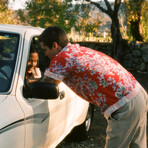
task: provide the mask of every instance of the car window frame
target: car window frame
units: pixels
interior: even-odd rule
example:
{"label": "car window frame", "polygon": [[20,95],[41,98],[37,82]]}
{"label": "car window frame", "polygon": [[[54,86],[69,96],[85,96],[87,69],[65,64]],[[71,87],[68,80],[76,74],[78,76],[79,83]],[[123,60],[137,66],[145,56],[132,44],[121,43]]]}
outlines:
{"label": "car window frame", "polygon": [[14,34],[18,35],[18,36],[17,51],[15,57],[14,65],[12,77],[11,75],[11,81],[9,85],[9,89],[8,90],[4,92],[0,92],[0,94],[5,95],[6,95],[10,94],[13,88],[14,81],[16,73],[16,70],[18,65],[18,61],[21,50],[20,51],[22,39],[22,35],[19,33],[14,32],[10,31],[6,31],[0,30],[0,33],[10,34]]}

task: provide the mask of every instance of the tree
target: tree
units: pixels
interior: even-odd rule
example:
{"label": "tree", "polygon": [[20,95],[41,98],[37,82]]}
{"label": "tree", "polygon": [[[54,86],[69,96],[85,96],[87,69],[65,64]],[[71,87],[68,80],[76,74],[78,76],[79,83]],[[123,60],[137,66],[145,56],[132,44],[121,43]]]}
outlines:
{"label": "tree", "polygon": [[[75,31],[79,33],[79,35],[83,36],[81,35],[83,35],[85,41],[86,37],[90,37],[90,36],[92,37],[97,35],[97,31],[101,23],[101,19],[100,16],[93,16],[95,12],[96,11],[91,11],[94,9],[90,7],[91,6],[85,3],[81,4],[78,4],[77,6],[79,7],[77,22],[76,22],[74,27]],[[74,11],[76,6],[76,5],[74,5],[73,8],[74,6]]]}
{"label": "tree", "polygon": [[148,2],[145,0],[125,0],[124,3],[126,11],[125,12],[127,19],[128,32],[129,36],[132,36],[134,40],[139,41],[144,41],[146,37],[145,33],[146,31],[144,26],[148,25],[146,22],[147,22],[147,17],[148,11],[147,13],[148,6]]}
{"label": "tree", "polygon": [[141,41],[143,41],[142,25],[142,6],[145,0],[125,0],[125,3],[124,1],[126,8],[127,24],[129,28],[128,30],[131,35],[132,35],[134,40]]}
{"label": "tree", "polygon": [[122,61],[123,53],[125,49],[126,47],[127,49],[127,41],[123,39],[120,31],[120,26],[119,22],[118,13],[120,8],[121,2],[121,0],[115,0],[114,4],[114,8],[112,8],[112,7],[108,0],[104,0],[106,7],[107,8],[102,7],[99,2],[100,1],[96,2],[89,0],[84,0],[86,1],[93,5],[94,5],[104,13],[108,15],[111,19],[112,23],[111,24],[111,33],[113,49],[112,52],[112,57],[122,64]]}
{"label": "tree", "polygon": [[8,2],[5,0],[1,0],[0,3],[0,13],[1,13],[7,9],[8,9]]}
{"label": "tree", "polygon": [[0,23],[3,24],[24,24],[18,19],[20,18],[16,15],[15,11],[8,9],[8,1],[4,0],[1,0],[0,3]]}
{"label": "tree", "polygon": [[57,25],[61,27],[68,32],[72,31],[71,30],[71,27],[74,27],[74,25],[77,20],[78,12],[73,10],[71,5],[71,1],[73,0],[65,0],[62,2],[58,0],[34,0],[26,2],[26,6],[25,10],[21,10],[19,11],[19,15],[22,21],[25,21],[29,23],[30,25],[35,26],[43,27],[44,28],[52,24],[53,25]]}
{"label": "tree", "polygon": [[143,34],[144,42],[148,42],[148,18],[147,20],[148,16],[148,1],[145,1],[142,7],[142,24]]}
{"label": "tree", "polygon": [[66,0],[62,1],[58,0],[33,0],[28,2],[27,1],[25,10],[19,10],[18,13],[21,19],[21,21],[26,22],[33,26],[39,27],[43,27],[44,28],[50,25],[57,25],[61,27],[68,33],[69,33],[73,30],[78,33],[86,37],[90,35],[89,34],[95,32],[92,30],[95,30],[99,25],[100,21],[99,20],[98,21],[99,17],[95,18],[96,19],[91,18],[90,10],[91,9],[87,8],[91,6],[88,4],[81,4],[81,5],[78,3],[73,4],[72,1],[73,0]]}

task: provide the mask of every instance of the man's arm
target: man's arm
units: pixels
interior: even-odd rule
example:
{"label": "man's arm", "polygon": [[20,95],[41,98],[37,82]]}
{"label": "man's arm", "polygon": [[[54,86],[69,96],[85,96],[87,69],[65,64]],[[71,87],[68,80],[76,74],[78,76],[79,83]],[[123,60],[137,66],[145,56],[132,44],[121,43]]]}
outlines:
{"label": "man's arm", "polygon": [[38,80],[44,82],[54,83],[58,85],[61,81],[56,80],[48,77],[47,76],[44,76]]}

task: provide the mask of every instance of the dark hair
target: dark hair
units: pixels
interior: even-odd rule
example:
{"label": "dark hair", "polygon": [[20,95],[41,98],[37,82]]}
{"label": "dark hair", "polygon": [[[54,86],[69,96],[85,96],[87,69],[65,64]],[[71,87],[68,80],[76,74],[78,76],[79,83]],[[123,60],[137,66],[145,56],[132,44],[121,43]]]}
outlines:
{"label": "dark hair", "polygon": [[47,46],[51,49],[53,45],[53,42],[55,42],[60,46],[63,48],[67,45],[69,41],[68,40],[67,36],[64,30],[61,28],[57,26],[50,26],[48,27],[43,31],[39,37],[39,42],[43,42],[43,44]]}
{"label": "dark hair", "polygon": [[31,44],[30,53],[38,53],[38,51],[37,47],[33,44]]}

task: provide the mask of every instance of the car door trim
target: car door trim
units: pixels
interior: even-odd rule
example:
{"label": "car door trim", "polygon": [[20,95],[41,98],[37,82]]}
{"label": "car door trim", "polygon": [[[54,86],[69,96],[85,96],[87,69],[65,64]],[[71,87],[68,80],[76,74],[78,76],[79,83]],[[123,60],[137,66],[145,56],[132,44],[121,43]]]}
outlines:
{"label": "car door trim", "polygon": [[23,126],[22,125],[31,123],[42,124],[48,117],[49,119],[49,113],[40,113],[42,114],[37,114],[30,116],[26,118],[21,119],[13,122],[0,129],[0,134],[1,134],[15,128],[19,126]]}

